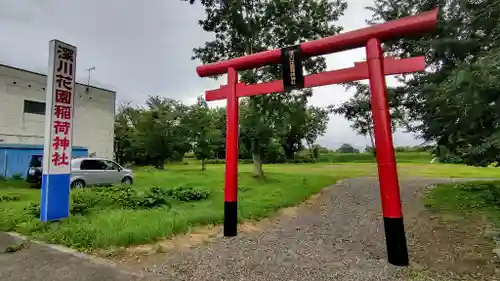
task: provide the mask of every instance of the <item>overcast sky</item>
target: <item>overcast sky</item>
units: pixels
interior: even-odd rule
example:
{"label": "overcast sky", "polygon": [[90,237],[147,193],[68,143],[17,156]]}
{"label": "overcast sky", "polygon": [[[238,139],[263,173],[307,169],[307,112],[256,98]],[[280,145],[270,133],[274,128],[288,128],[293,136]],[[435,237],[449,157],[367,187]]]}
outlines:
{"label": "overcast sky", "polygon": [[[182,100],[187,103],[192,103],[204,90],[218,87],[224,80],[216,81],[197,77],[195,69],[199,62],[191,60],[192,49],[211,39],[210,35],[202,31],[197,22],[204,17],[204,10],[198,5],[191,6],[178,0],[42,0],[0,0],[0,63],[39,72],[46,73],[48,57],[48,42],[52,39],[57,39],[78,47],[77,72],[77,80],[86,82],[88,73],[86,69],[93,67],[97,68],[91,73],[91,84],[117,91],[117,101],[131,101],[137,104],[143,103],[148,95],[159,95]],[[356,135],[350,128],[348,122],[340,116],[331,116],[327,133],[318,142],[332,148],[338,147],[341,143],[348,142],[362,149],[368,142],[365,137]],[[347,31],[366,26],[364,19],[370,18],[370,13],[364,10],[364,6],[369,5],[372,0],[348,0],[349,6],[346,13],[338,23]],[[348,99],[353,94],[338,86],[326,86],[315,89],[311,103],[317,105],[338,104]],[[327,56],[328,70],[352,66],[354,62],[364,60],[364,48]],[[398,132],[394,134],[395,145],[411,145],[421,143],[409,134]],[[388,84],[395,83],[389,77]]]}

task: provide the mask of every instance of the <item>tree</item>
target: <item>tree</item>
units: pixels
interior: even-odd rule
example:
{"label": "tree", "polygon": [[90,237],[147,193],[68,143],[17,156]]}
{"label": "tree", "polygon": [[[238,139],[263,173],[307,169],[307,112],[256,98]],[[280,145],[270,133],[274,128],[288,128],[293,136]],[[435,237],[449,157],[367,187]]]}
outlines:
{"label": "tree", "polygon": [[114,129],[114,149],[115,159],[118,163],[123,164],[133,161],[138,151],[135,141],[136,135],[137,134],[136,127],[140,111],[130,105],[130,103],[123,103],[118,106],[117,113],[115,114]]}
{"label": "tree", "polygon": [[146,102],[146,110],[142,111],[136,126],[137,132],[137,140],[141,147],[154,162],[155,167],[159,169],[163,169],[165,160],[182,157],[184,153],[190,150],[189,135],[189,129],[187,125],[187,117],[188,108],[180,102],[170,99],[157,96],[150,96]]}
{"label": "tree", "polygon": [[333,106],[322,107],[314,106],[309,106],[306,112],[306,116],[304,124],[304,128],[305,134],[304,138],[308,147],[313,153],[314,159],[318,159],[319,151],[318,147],[313,147],[314,142],[318,139],[319,136],[323,136],[326,131],[329,119],[329,114],[333,112]]}
{"label": "tree", "polygon": [[190,141],[196,159],[201,160],[202,166],[202,171],[205,171],[206,167],[206,159],[213,158],[215,155],[215,150],[217,146],[221,141],[222,132],[217,129],[214,111],[207,107],[206,103],[203,97],[198,97],[196,104],[190,106],[187,121],[184,123],[189,127],[190,137]]}
{"label": "tree", "polygon": [[214,128],[218,131],[219,139],[215,138],[213,145],[215,158],[220,159],[225,159],[226,131],[226,109],[223,107],[218,107],[212,110],[212,116],[214,123]]}
{"label": "tree", "polygon": [[[338,33],[343,29],[333,24],[343,13],[347,6],[344,0],[327,1],[305,0],[288,1],[274,0],[265,1],[237,0],[230,2],[207,0],[199,2],[205,7],[206,18],[199,23],[204,30],[215,34],[215,40],[208,42],[202,47],[194,49],[194,58],[199,59],[204,63],[209,63],[224,59],[242,56],[256,52],[288,46]],[[263,174],[261,157],[263,150],[270,142],[276,128],[276,118],[296,102],[294,95],[309,95],[309,93],[299,91],[293,94],[277,94],[253,97],[246,101],[246,114],[241,127],[241,135],[246,138],[251,150],[254,164],[254,174],[262,178]],[[264,82],[280,78],[281,74],[280,66],[274,65],[241,73],[241,80],[248,83]],[[322,71],[327,67],[323,57],[317,57],[312,59],[304,60],[304,65],[307,72],[312,73]],[[289,150],[295,150],[295,142]],[[288,148],[290,143],[285,144]]]}
{"label": "tree", "polygon": [[364,152],[371,153],[375,153],[375,150],[373,146],[367,145],[366,145],[364,149]]}
{"label": "tree", "polygon": [[293,101],[289,102],[283,113],[275,117],[277,138],[285,154],[285,158],[289,161],[294,159],[295,153],[302,149],[302,140],[304,139],[307,129],[306,125],[307,111],[307,98],[312,95],[312,91],[308,88],[308,92],[304,91],[305,94],[292,96]]}
{"label": "tree", "polygon": [[[347,90],[354,88],[355,92],[354,96],[345,102],[333,109],[334,114],[342,115],[349,121],[353,130],[357,133],[366,137],[369,136],[371,147],[375,147],[373,125],[369,86],[358,82],[352,82],[350,83],[346,83]],[[396,128],[402,124],[405,119],[404,115],[405,113],[398,104],[399,100],[395,97],[399,94],[399,89],[388,89],[388,101],[390,109],[390,113],[393,133]]]}
{"label": "tree", "polygon": [[296,95],[292,97],[292,102],[288,103],[288,107],[278,116],[276,116],[276,137],[279,141],[285,154],[285,158],[290,161],[294,159],[295,153],[299,151],[303,148],[303,141],[305,140],[308,147],[311,147],[318,137],[325,134],[329,119],[329,115],[332,111],[333,106],[320,107],[307,105],[308,99],[312,94],[311,89],[305,90],[303,95]]}
{"label": "tree", "polygon": [[358,134],[365,136],[369,135],[372,147],[374,147],[373,128],[373,123],[371,113],[371,109],[370,96],[369,89],[367,85],[355,82],[348,85],[347,89],[354,87],[356,90],[354,97],[343,103],[339,106],[334,109],[333,112],[339,115],[343,115],[345,119],[351,123],[351,128]]}
{"label": "tree", "polygon": [[343,143],[336,151],[336,152],[341,153],[359,153],[359,150],[354,147],[350,144],[346,143]]}
{"label": "tree", "polygon": [[[458,157],[451,157],[475,165],[484,165],[483,161],[476,157],[461,157],[467,154],[461,147],[490,146],[494,130],[478,130],[482,134],[473,136],[466,132],[477,120],[464,103],[456,101],[458,97],[464,98],[473,91],[464,91],[464,87],[449,86],[452,80],[463,86],[463,82],[456,80],[459,73],[461,77],[470,72],[467,67],[481,60],[500,45],[500,27],[497,22],[500,17],[500,2],[493,0],[471,1],[453,0],[449,1],[443,0],[375,0],[373,5],[367,9],[373,12],[373,18],[367,22],[371,24],[383,22],[429,10],[435,7],[440,7],[440,16],[437,32],[417,38],[411,37],[389,41],[384,44],[385,51],[392,56],[403,57],[425,55],[429,71],[398,77],[405,85],[389,90],[389,98],[392,108],[402,113],[394,117],[409,131],[416,134],[428,143],[436,143],[436,155],[441,148]],[[349,102],[355,110],[360,110],[363,106],[355,97]],[[488,104],[483,103],[477,106],[488,108]],[[476,102],[484,102],[487,100],[479,98]],[[457,116],[461,116],[460,120],[457,125]],[[478,143],[475,139],[485,140]],[[464,112],[469,112],[466,118]],[[463,72],[456,72],[460,68]]]}
{"label": "tree", "polygon": [[[432,108],[428,114],[425,132],[427,137],[438,140],[435,154],[447,162],[453,162],[459,159],[465,164],[481,166],[487,166],[493,162],[500,163],[500,80],[500,54],[498,49],[492,49],[474,63],[469,65],[464,65],[454,70],[448,78],[436,87],[428,86],[434,88],[426,104]],[[446,160],[447,159],[454,159],[454,161]]]}

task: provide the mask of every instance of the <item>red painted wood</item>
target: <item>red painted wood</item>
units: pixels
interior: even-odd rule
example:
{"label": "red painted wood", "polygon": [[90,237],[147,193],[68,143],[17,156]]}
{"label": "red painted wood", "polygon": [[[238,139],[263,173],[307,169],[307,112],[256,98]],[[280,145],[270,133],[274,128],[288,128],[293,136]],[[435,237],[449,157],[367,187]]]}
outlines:
{"label": "red painted wood", "polygon": [[238,158],[239,118],[239,105],[236,86],[238,82],[238,74],[236,70],[230,69],[228,73],[228,85],[231,85],[229,94],[228,101],[226,108],[227,114],[226,143],[226,165],[224,197],[225,202],[237,202],[237,188]]}
{"label": "red painted wood", "polygon": [[390,115],[387,99],[387,88],[384,72],[383,56],[380,41],[376,39],[370,39],[366,45],[367,63],[369,70],[369,80],[371,97],[372,113],[377,161],[383,214],[384,218],[402,218],[399,186],[397,172],[395,155],[393,147],[392,134]]}
{"label": "red painted wood", "polygon": [[[354,67],[324,72],[305,76],[305,87],[312,87],[321,86],[359,80],[369,79],[367,62],[357,62]],[[425,61],[423,56],[411,58],[403,59],[385,58],[384,63],[385,75],[391,75],[415,72],[425,70]],[[266,83],[244,85],[244,83],[238,83],[236,90],[238,97],[245,97],[279,92],[283,92],[283,83],[281,79]],[[206,101],[222,100],[226,98],[226,94],[227,84],[218,89],[206,91]]]}
{"label": "red painted wood", "polygon": [[[309,57],[333,53],[365,46],[366,42],[372,38],[376,38],[382,41],[399,38],[405,36],[419,34],[432,31],[436,28],[438,11],[436,8],[435,10],[391,21],[385,23],[364,28],[307,42],[300,44],[303,56]],[[197,67],[196,71],[200,77],[207,77],[226,73],[229,67],[240,70],[252,69],[271,64],[279,64],[281,55],[281,49],[277,49],[256,53],[246,56],[204,65]]]}

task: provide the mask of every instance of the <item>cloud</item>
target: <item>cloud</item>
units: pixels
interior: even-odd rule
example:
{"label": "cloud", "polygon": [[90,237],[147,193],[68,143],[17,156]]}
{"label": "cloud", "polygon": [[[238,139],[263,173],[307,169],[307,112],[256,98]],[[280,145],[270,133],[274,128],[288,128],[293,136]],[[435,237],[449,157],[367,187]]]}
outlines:
{"label": "cloud", "polygon": [[[218,87],[224,80],[201,79],[196,74],[195,69],[199,62],[191,60],[192,49],[211,39],[212,35],[205,33],[196,23],[204,17],[204,9],[199,5],[193,5],[177,0],[150,0],[146,1],[126,0],[96,0],[76,1],[54,0],[2,0],[0,4],[0,44],[2,48],[0,55],[0,63],[40,72],[46,72],[48,57],[48,42],[54,38],[78,46],[77,79],[86,83],[88,74],[85,70],[91,67],[97,68],[91,73],[91,84],[116,90],[118,101],[129,101],[142,104],[148,95],[160,95],[189,102],[194,101],[196,96],[203,94],[204,90]],[[364,137],[357,136],[349,127],[347,121],[340,117],[332,116],[327,133],[319,142],[329,146],[336,146],[343,142],[349,142],[363,147],[367,142]],[[347,31],[365,26],[364,19],[371,15],[362,7],[371,4],[371,0],[351,0],[346,14],[339,22]],[[348,99],[353,94],[336,85],[315,89],[311,102],[318,105],[337,104]],[[334,54],[327,57],[328,69],[352,66],[353,63],[364,59],[363,48],[339,54]],[[404,144],[417,143],[408,135],[395,134],[395,143],[400,145]]]}

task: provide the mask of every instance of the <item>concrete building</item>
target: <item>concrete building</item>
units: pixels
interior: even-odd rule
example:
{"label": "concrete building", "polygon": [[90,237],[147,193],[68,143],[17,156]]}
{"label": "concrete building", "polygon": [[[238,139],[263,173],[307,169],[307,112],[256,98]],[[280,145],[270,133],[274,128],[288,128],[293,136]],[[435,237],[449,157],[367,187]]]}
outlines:
{"label": "concrete building", "polygon": [[[0,64],[0,144],[43,145],[44,133],[46,89],[46,75]],[[114,123],[116,92],[91,86],[76,84],[75,93],[74,130],[73,145],[88,149],[88,154],[113,159]]]}

